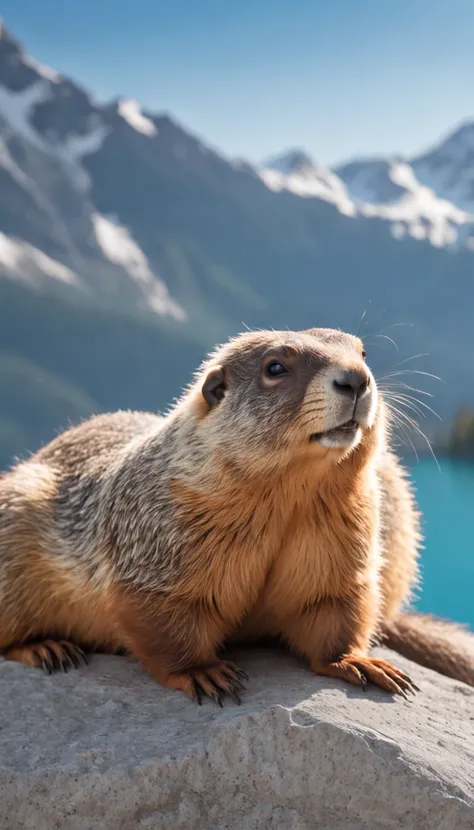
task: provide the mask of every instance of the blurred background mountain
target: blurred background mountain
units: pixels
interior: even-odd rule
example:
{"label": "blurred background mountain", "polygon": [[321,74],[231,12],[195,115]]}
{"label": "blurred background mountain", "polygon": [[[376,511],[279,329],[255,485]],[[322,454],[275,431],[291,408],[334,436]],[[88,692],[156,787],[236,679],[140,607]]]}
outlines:
{"label": "blurred background mountain", "polygon": [[121,99],[102,105],[77,82],[37,63],[2,24],[0,40],[0,462],[5,467],[15,455],[31,451],[62,427],[93,412],[121,407],[160,409],[173,399],[209,347],[246,326],[297,327],[328,324],[356,331],[366,311],[361,328],[377,370],[393,372],[408,358],[423,353],[411,366],[450,380],[436,406],[449,423],[461,404],[474,404],[474,335],[471,316],[474,303],[474,122],[460,125],[426,154],[410,159],[356,159],[331,170],[316,164],[303,150],[291,150],[258,166],[222,157],[167,115],[142,112],[136,101]]}

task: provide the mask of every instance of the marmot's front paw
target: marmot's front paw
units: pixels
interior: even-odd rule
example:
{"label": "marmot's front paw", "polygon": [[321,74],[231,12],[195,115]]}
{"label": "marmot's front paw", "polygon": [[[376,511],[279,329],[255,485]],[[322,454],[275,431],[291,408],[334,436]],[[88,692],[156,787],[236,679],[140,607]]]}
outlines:
{"label": "marmot's front paw", "polygon": [[42,641],[34,642],[13,646],[4,653],[4,657],[8,660],[21,662],[27,665],[43,669],[48,674],[60,670],[65,672],[73,668],[77,669],[82,664],[87,664],[87,659],[82,649],[73,643],[64,640],[56,641],[48,639]]}
{"label": "marmot's front paw", "polygon": [[225,694],[230,695],[237,704],[241,702],[239,694],[245,688],[243,680],[248,680],[247,674],[242,670],[229,661],[219,661],[214,665],[203,668],[199,667],[183,672],[171,673],[164,684],[169,688],[176,689],[183,691],[201,706],[203,696],[207,696],[213,699],[222,708],[222,699]]}
{"label": "marmot's front paw", "polygon": [[360,686],[365,690],[369,682],[389,692],[407,697],[407,692],[413,693],[420,690],[407,675],[393,666],[387,661],[367,656],[353,655],[343,655],[339,661],[327,664],[313,664],[312,668],[315,674],[340,678],[354,685]]}

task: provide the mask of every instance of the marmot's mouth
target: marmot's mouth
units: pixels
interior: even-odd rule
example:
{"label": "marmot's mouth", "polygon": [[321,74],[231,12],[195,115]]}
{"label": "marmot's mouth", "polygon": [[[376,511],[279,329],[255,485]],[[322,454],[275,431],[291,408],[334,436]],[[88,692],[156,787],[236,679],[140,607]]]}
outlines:
{"label": "marmot's mouth", "polygon": [[359,427],[358,422],[352,419],[339,426],[323,432],[315,433],[311,434],[310,441],[319,441],[324,438],[335,439],[341,438],[348,441],[355,436]]}

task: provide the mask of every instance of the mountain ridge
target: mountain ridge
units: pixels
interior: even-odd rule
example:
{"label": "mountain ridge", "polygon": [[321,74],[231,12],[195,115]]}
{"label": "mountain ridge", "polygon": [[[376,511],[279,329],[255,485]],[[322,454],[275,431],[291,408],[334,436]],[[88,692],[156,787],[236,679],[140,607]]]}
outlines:
{"label": "mountain ridge", "polygon": [[381,174],[393,164],[405,164],[410,166],[420,185],[430,188],[438,197],[452,202],[454,206],[467,213],[474,214],[474,120],[466,118],[453,129],[448,130],[425,149],[411,156],[395,153],[389,156],[378,155],[354,156],[330,167],[319,167],[304,148],[291,148],[264,161],[261,166],[262,169],[271,169],[286,175],[298,175],[316,169],[324,169],[338,176],[348,187],[349,191],[357,201],[368,202],[384,202],[397,195],[396,188],[389,194],[381,195],[375,183],[373,188],[362,195],[354,185],[354,175],[359,172],[369,176],[371,172]]}
{"label": "mountain ridge", "polygon": [[[128,98],[102,104],[77,84],[34,62],[4,29],[0,39],[0,352],[15,356],[16,378],[11,370],[4,399],[22,401],[19,357],[49,376],[77,385],[76,410],[82,414],[80,400],[98,408],[162,408],[180,389],[207,349],[245,327],[300,328],[324,324],[354,330],[365,308],[371,308],[361,334],[374,336],[371,361],[380,370],[415,354],[431,352],[419,368],[451,380],[439,407],[449,418],[463,398],[474,399],[473,341],[470,317],[474,299],[471,217],[422,185],[409,166],[393,161],[385,171],[397,197],[380,202],[357,200],[341,177],[300,157],[299,177],[309,176],[309,185],[295,175],[225,158],[166,114],[150,114]],[[34,449],[39,439],[31,427],[31,413],[16,407],[22,434],[31,436],[25,448],[5,442],[0,464],[22,449]],[[376,349],[393,325],[401,322],[413,324],[397,330],[398,356]],[[45,439],[64,424],[55,422],[58,397],[50,382],[51,422],[44,430]],[[3,414],[6,434],[12,435],[12,411],[0,402],[0,432]],[[64,400],[74,400],[70,388]]]}
{"label": "mountain ridge", "polygon": [[[474,122],[466,122],[428,150],[410,160],[397,155],[388,158],[380,157],[354,158],[331,169],[317,165],[305,151],[300,149],[290,150],[263,163],[260,175],[265,182],[276,190],[287,189],[301,196],[322,198],[336,205],[340,212],[355,217],[362,215],[392,221],[392,233],[399,239],[406,235],[428,240],[431,244],[474,248]],[[466,135],[472,140],[472,158],[466,181],[458,182],[462,175],[455,176],[452,169],[466,163],[467,152],[457,154],[450,164],[446,147],[466,145],[460,138]],[[466,197],[472,188],[472,199]]]}

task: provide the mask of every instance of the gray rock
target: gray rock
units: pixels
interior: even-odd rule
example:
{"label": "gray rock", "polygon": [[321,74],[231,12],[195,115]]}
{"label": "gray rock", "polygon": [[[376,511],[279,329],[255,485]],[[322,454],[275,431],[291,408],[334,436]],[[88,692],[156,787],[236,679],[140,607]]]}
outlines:
{"label": "gray rock", "polygon": [[288,654],[260,650],[236,655],[251,677],[241,708],[229,702],[221,710],[208,700],[199,708],[179,693],[168,691],[152,682],[138,666],[121,657],[96,656],[89,667],[69,674],[49,677],[33,669],[2,661],[0,667],[0,827],[6,830],[68,828],[75,830],[150,828],[162,830],[366,830],[466,830],[474,828],[474,689],[414,666],[392,654],[391,659],[410,672],[422,691],[410,703],[371,689],[366,693],[336,681],[315,677]]}

